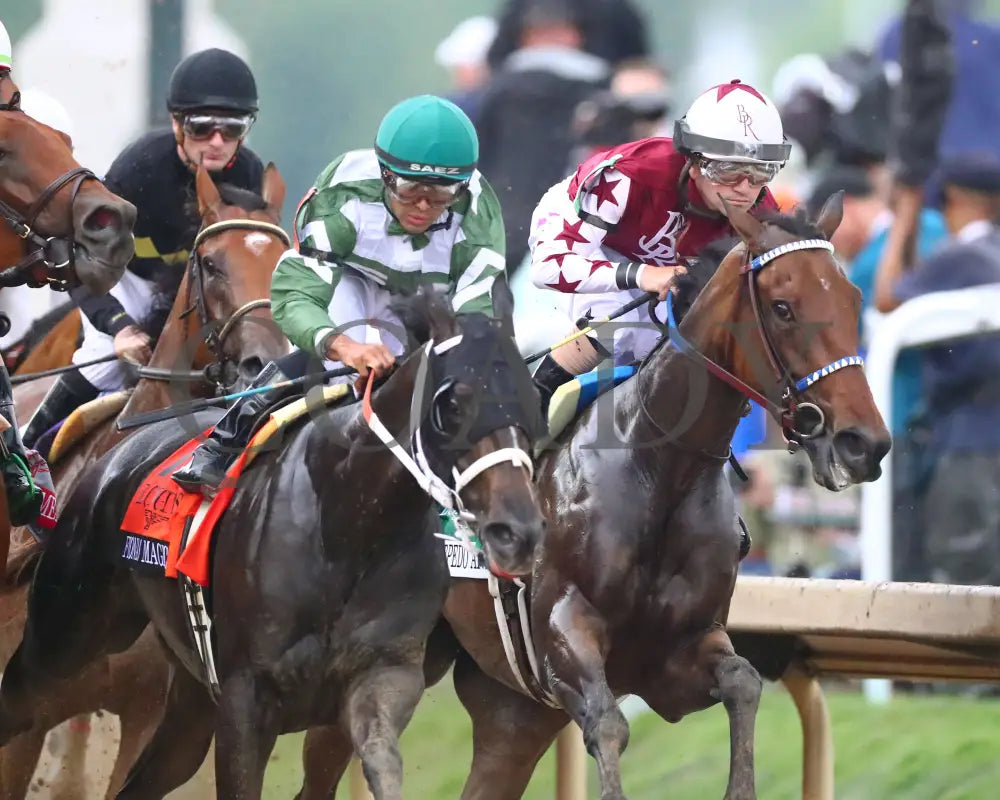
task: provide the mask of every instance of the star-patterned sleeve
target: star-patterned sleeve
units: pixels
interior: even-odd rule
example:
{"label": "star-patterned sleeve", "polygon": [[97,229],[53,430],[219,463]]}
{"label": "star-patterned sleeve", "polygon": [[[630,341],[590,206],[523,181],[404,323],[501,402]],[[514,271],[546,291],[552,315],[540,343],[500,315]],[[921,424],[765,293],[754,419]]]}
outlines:
{"label": "star-patterned sleeve", "polygon": [[570,293],[608,293],[634,286],[640,265],[621,260],[621,256],[606,251],[603,245],[605,236],[621,219],[627,203],[631,179],[612,168],[605,168],[584,180],[575,203],[569,195],[568,181],[555,185],[543,198],[533,214],[529,242],[533,283],[539,287]]}

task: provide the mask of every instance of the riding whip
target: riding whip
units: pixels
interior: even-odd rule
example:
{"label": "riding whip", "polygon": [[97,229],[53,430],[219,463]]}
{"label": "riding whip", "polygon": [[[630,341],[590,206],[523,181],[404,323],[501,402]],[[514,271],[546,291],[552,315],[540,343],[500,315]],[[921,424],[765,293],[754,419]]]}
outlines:
{"label": "riding whip", "polygon": [[131,416],[117,421],[118,430],[125,430],[198,412],[219,405],[224,405],[237,399],[305,383],[315,380],[324,381],[331,378],[354,374],[356,370],[350,367],[342,367],[318,373],[314,373],[265,386],[225,395],[186,402],[163,409]]}
{"label": "riding whip", "polygon": [[656,298],[657,294],[653,292],[646,292],[639,297],[622,306],[607,316],[596,320],[587,321],[584,317],[576,325],[586,324],[586,326],[543,350],[526,357],[523,362],[530,364],[542,358],[557,349],[581,337],[592,333],[600,326],[648,303]]}

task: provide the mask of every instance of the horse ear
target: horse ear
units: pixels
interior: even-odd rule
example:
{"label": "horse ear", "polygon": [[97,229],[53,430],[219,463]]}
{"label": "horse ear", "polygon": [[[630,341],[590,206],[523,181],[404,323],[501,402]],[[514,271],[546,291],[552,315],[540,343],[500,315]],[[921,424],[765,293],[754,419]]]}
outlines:
{"label": "horse ear", "polygon": [[816,226],[828,241],[830,240],[843,219],[843,206],[844,190],[839,190],[828,198],[824,204],[816,221]]}
{"label": "horse ear", "polygon": [[196,175],[196,187],[199,212],[202,217],[206,216],[207,211],[222,204],[221,197],[218,189],[207,170],[199,164]]}
{"label": "horse ear", "polygon": [[492,304],[494,317],[502,322],[506,332],[513,337],[513,322],[514,300],[513,295],[505,276],[500,273],[492,284]]}
{"label": "horse ear", "polygon": [[735,231],[753,252],[765,249],[763,240],[766,227],[763,223],[747,211],[730,205],[725,199],[721,197],[727,217]]}
{"label": "horse ear", "polygon": [[275,211],[279,216],[286,196],[286,185],[279,171],[273,162],[269,162],[264,171],[262,183],[261,197],[269,208]]}

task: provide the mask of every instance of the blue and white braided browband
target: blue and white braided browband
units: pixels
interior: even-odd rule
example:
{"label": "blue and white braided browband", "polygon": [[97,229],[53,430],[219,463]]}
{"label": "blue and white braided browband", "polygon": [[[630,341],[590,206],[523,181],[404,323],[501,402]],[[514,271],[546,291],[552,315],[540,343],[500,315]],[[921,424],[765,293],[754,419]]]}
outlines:
{"label": "blue and white braided browband", "polygon": [[781,245],[754,258],[749,265],[749,271],[757,271],[773,260],[781,256],[795,251],[821,249],[834,253],[834,247],[829,241],[822,239],[806,239]]}
{"label": "blue and white braided browband", "polygon": [[803,391],[820,379],[846,367],[855,366],[864,367],[864,359],[860,356],[847,356],[836,361],[796,381],[795,388],[799,393]]}

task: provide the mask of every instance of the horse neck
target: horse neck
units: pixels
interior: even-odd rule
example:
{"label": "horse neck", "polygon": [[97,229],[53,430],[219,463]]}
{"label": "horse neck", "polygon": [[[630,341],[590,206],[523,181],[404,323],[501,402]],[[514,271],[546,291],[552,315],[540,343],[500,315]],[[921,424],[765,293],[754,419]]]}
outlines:
{"label": "horse neck", "polygon": [[[188,288],[188,274],[186,274],[180,285],[167,322],[157,342],[148,366],[170,370],[189,370],[193,365],[185,350],[189,342],[200,341],[198,329],[201,323],[197,309],[185,314],[191,305]],[[145,379],[140,379],[123,414],[133,414],[166,408],[175,402],[170,381]],[[201,395],[199,384],[186,384],[181,391],[192,390],[192,394]],[[195,364],[200,362],[196,357]]]}
{"label": "horse neck", "polygon": [[[350,453],[348,460],[358,479],[357,491],[366,497],[379,498],[380,502],[374,505],[383,512],[391,508],[412,508],[412,503],[428,497],[410,476],[405,467],[390,450],[375,434],[364,420],[362,414],[358,413],[355,426],[350,426]],[[405,360],[390,379],[372,397],[372,409],[386,428],[404,448],[408,450],[406,438],[411,429],[410,417],[412,400],[421,359],[417,353]],[[323,442],[317,442],[321,449],[334,462],[329,464],[329,474],[342,472],[343,453],[337,454],[337,448],[325,447]]]}
{"label": "horse neck", "polygon": [[[653,419],[642,434],[653,439],[664,439],[663,431],[670,432],[681,450],[706,452],[718,455],[726,453],[742,413],[745,400],[743,395],[707,371],[704,366],[678,351],[675,347],[668,345],[660,348],[649,363],[649,378],[636,382],[636,391],[643,391],[642,402]],[[700,294],[680,325],[681,333],[694,349],[727,371],[748,382],[745,361],[740,355],[730,326],[752,318],[745,292],[742,287],[738,259],[728,258]],[[647,414],[640,414],[639,419],[648,420]]]}

